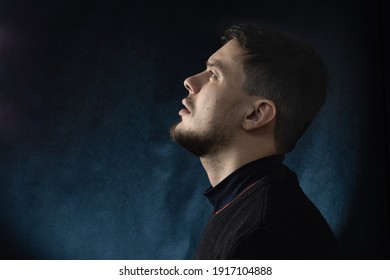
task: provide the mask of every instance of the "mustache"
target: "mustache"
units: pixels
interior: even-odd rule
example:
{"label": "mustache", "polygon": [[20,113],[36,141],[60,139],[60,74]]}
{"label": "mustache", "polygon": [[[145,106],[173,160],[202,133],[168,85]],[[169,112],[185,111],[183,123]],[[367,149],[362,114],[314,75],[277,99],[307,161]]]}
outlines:
{"label": "mustache", "polygon": [[193,112],[195,108],[193,99],[189,96],[190,97],[185,98],[186,105],[187,105],[189,110],[192,112]]}

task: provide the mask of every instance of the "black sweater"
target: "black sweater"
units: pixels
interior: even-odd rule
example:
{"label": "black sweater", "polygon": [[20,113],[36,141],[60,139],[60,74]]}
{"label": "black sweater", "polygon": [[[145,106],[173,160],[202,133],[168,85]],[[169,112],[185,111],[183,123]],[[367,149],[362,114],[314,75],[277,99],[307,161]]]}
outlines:
{"label": "black sweater", "polygon": [[230,203],[212,214],[206,227],[198,247],[195,257],[197,259],[335,259],[339,258],[336,239],[324,218],[300,188],[296,175],[288,168],[280,163],[275,166],[267,173],[253,182]]}

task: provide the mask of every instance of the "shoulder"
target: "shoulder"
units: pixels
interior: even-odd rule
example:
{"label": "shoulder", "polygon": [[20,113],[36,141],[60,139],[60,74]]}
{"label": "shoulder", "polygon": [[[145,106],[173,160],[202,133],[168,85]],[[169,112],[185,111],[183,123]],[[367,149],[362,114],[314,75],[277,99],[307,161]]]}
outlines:
{"label": "shoulder", "polygon": [[246,220],[252,221],[243,233],[237,240],[231,251],[232,258],[237,258],[241,253],[244,259],[254,255],[257,258],[292,259],[309,258],[335,258],[336,254],[337,240],[326,221],[318,209],[303,192],[299,184],[296,174],[284,165],[282,165],[257,182],[253,189],[253,193],[251,197],[248,194],[248,202],[245,208],[247,215]]}
{"label": "shoulder", "polygon": [[262,227],[258,227],[240,237],[231,249],[228,255],[228,259],[271,259],[280,260],[303,259],[335,259],[339,258],[339,250],[336,243],[332,242],[319,243],[314,245],[303,242],[299,239],[292,237],[285,233],[281,233],[273,230]]}

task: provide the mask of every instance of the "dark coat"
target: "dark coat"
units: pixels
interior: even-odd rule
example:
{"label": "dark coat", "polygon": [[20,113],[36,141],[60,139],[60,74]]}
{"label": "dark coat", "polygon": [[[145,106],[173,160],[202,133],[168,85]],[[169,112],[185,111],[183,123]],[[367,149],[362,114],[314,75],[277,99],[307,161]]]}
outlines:
{"label": "dark coat", "polygon": [[202,237],[195,256],[196,259],[334,259],[339,258],[337,240],[322,215],[304,193],[299,185],[296,174],[282,164],[254,184],[237,198],[230,205],[220,212],[211,216]]}

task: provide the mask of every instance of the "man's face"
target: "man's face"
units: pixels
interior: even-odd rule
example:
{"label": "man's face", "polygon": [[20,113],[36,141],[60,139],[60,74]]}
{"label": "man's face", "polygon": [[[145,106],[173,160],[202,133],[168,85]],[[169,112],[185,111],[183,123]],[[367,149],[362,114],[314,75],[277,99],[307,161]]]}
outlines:
{"label": "man's face", "polygon": [[202,157],[221,150],[232,144],[245,116],[244,108],[245,103],[248,99],[248,95],[241,89],[245,79],[242,62],[244,51],[240,46],[236,40],[230,40],[210,57],[207,62],[206,70],[188,78],[184,81],[184,85],[189,94],[182,102],[185,108],[180,110],[179,114],[183,120],[171,128],[171,136],[176,142],[196,155]]}

